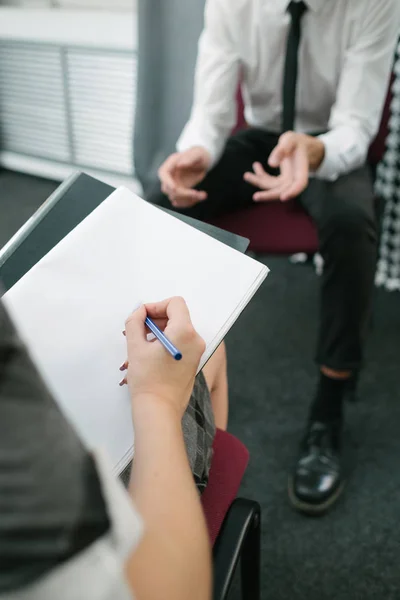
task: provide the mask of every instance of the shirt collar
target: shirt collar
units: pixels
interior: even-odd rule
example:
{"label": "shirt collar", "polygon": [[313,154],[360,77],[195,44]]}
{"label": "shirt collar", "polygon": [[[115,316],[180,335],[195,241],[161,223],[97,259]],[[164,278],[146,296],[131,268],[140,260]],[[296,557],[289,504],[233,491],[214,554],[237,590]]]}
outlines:
{"label": "shirt collar", "polygon": [[[310,10],[317,12],[323,7],[327,0],[304,0],[305,3]],[[274,3],[278,12],[286,12],[288,6],[291,0],[274,0]]]}

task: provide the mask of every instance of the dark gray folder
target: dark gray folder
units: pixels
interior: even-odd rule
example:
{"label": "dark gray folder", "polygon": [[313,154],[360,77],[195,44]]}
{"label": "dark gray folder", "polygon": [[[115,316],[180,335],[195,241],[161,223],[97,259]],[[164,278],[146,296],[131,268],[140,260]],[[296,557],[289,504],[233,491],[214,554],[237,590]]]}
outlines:
{"label": "dark gray folder", "polygon": [[[15,237],[0,257],[0,278],[6,291],[11,287],[62,239],[94,210],[113,192],[114,188],[84,173],[77,173],[71,177],[59,187]],[[183,215],[167,211],[175,217],[233,248],[244,253],[248,246],[249,240],[218,228]]]}

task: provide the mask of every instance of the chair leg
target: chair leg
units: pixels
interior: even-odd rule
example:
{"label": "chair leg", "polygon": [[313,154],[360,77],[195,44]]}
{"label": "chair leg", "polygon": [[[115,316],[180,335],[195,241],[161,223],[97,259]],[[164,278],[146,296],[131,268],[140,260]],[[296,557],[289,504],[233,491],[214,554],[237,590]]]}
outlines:
{"label": "chair leg", "polygon": [[213,552],[214,558],[214,579],[213,600],[228,600],[229,593],[236,569],[240,562],[241,571],[242,595],[245,600],[260,600],[260,524],[261,507],[257,502],[241,498],[237,498],[232,504],[226,516],[220,533],[215,543]]}
{"label": "chair leg", "polygon": [[252,522],[243,544],[241,555],[241,587],[243,600],[260,600],[261,550],[261,510],[254,512]]}

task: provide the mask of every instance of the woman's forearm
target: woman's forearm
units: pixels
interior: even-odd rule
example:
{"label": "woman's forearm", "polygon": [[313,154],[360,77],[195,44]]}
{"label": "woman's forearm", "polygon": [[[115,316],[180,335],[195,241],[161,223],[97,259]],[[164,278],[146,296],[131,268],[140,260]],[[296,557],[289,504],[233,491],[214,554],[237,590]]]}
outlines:
{"label": "woman's forearm", "polygon": [[182,433],[180,417],[172,408],[156,398],[147,396],[135,401],[134,421],[135,425],[135,456],[133,465],[130,492],[136,506],[144,521],[144,538],[128,563],[128,576],[138,600],[182,600],[207,600],[211,594],[211,558],[210,545],[200,501],[189,465]]}

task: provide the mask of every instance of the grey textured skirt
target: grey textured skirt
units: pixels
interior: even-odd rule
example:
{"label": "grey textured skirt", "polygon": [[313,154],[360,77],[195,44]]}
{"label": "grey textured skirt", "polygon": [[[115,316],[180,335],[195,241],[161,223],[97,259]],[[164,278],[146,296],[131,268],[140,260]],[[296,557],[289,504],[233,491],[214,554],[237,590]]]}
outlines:
{"label": "grey textured skirt", "polygon": [[[197,488],[202,493],[207,485],[208,481],[212,458],[212,446],[216,430],[212,408],[210,395],[204,375],[201,371],[196,378],[188,407],[182,420],[182,428],[190,465]],[[121,473],[121,478],[126,486],[129,482],[132,463]]]}
{"label": "grey textured skirt", "polygon": [[210,396],[204,375],[201,371],[196,378],[193,390],[188,407],[182,421],[183,432],[190,464],[198,490],[203,491],[207,484],[211,465],[212,455],[212,446],[215,433],[215,425]]}

